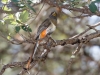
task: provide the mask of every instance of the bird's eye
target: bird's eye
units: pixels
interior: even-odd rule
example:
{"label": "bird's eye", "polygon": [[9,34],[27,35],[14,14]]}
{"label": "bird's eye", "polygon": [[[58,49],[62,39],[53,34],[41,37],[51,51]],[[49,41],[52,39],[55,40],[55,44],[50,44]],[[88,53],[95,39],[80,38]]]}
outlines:
{"label": "bird's eye", "polygon": [[52,14],[53,16],[57,16],[56,12],[53,12]]}

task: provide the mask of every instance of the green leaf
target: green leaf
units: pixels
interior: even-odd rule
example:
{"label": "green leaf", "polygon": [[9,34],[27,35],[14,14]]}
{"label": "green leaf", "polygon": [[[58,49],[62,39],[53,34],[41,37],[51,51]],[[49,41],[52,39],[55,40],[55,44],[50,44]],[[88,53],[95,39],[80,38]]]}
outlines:
{"label": "green leaf", "polygon": [[14,19],[7,19],[3,22],[6,24],[11,24],[12,21],[14,21]]}
{"label": "green leaf", "polygon": [[33,2],[29,0],[27,2],[29,5]]}
{"label": "green leaf", "polygon": [[15,18],[13,14],[10,14],[8,15],[9,19],[14,19]]}
{"label": "green leaf", "polygon": [[16,26],[15,29],[15,30],[17,34],[20,30],[20,26]]}
{"label": "green leaf", "polygon": [[17,23],[22,23],[18,20],[16,20]]}
{"label": "green leaf", "polygon": [[8,35],[7,38],[9,40],[12,38]]}
{"label": "green leaf", "polygon": [[10,22],[11,25],[17,24],[17,23],[13,18]]}
{"label": "green leaf", "polygon": [[29,15],[28,11],[23,11],[20,15],[19,19],[23,22],[26,22],[29,17]]}
{"label": "green leaf", "polygon": [[7,37],[8,40],[12,39],[11,38],[10,34],[11,36],[10,32]]}
{"label": "green leaf", "polygon": [[27,31],[27,27],[23,25],[23,26],[20,27],[25,31]]}
{"label": "green leaf", "polygon": [[28,27],[29,28],[27,28],[29,32],[32,32],[32,29]]}
{"label": "green leaf", "polygon": [[8,0],[1,0],[1,2],[5,4],[6,2],[7,4]]}
{"label": "green leaf", "polygon": [[36,11],[32,6],[28,5],[27,6],[36,13]]}
{"label": "green leaf", "polygon": [[32,29],[29,27],[24,25],[20,27],[22,28],[22,29],[27,32],[32,32]]}
{"label": "green leaf", "polygon": [[90,11],[93,13],[95,13],[97,10],[97,5],[96,7],[95,2],[92,2],[89,6]]}
{"label": "green leaf", "polygon": [[11,8],[8,8],[6,5],[5,7],[4,5],[3,10],[7,11],[11,11]]}
{"label": "green leaf", "polygon": [[100,2],[100,0],[96,0],[95,2]]}
{"label": "green leaf", "polygon": [[16,2],[20,1],[18,0],[12,0],[10,1]]}
{"label": "green leaf", "polygon": [[4,25],[5,24],[1,21],[0,20],[0,25]]}

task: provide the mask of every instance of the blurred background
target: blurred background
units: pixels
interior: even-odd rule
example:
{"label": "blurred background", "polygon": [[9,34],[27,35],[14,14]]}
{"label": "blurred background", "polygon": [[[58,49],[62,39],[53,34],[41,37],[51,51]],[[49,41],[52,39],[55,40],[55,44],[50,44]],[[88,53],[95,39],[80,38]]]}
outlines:
{"label": "blurred background", "polygon": [[[0,0],[0,71],[5,63],[6,64],[7,64],[11,62],[21,62],[27,60],[31,53],[33,48],[33,44],[29,43],[25,43],[17,45],[16,44],[12,44],[7,40],[10,40],[17,39],[21,41],[24,40],[21,35],[22,34],[25,38],[30,39],[29,34],[29,33],[24,29],[23,24],[30,26],[28,27],[30,34],[31,32],[33,39],[38,27],[48,16],[52,11],[56,10],[56,8],[46,3],[42,3],[42,0],[24,0],[26,1],[20,0]],[[81,18],[77,17],[82,14],[82,13],[61,8],[61,12],[59,12],[58,19],[58,23],[56,31],[52,34],[52,38],[56,40],[60,40],[67,39],[73,36],[82,32],[88,28],[86,25],[94,25],[94,24],[99,22],[100,20],[99,16],[93,15],[94,16],[79,17]],[[73,64],[71,65],[71,69],[70,74],[73,75],[100,75],[100,38],[95,38],[88,43],[82,47],[79,53],[74,60]],[[68,44],[70,45],[63,46],[59,46],[61,45],[52,48],[48,55],[48,57],[44,63],[43,62],[38,64],[33,68],[30,70],[31,75],[35,74],[39,71],[38,75],[66,75],[67,68],[68,64],[68,60],[69,61],[73,51],[76,49],[77,45],[78,44],[72,45]],[[87,0],[70,0],[72,1],[66,0],[58,0],[59,4],[61,3],[62,5],[67,4],[71,4],[69,5],[73,8],[82,8],[83,6],[87,6],[93,1]],[[16,75],[23,69],[19,67],[16,67],[12,69],[8,68],[8,70],[7,68],[3,75]],[[95,32],[94,30],[90,30],[84,35],[89,34]],[[54,3],[57,1],[51,0],[50,1]],[[97,29],[100,30],[100,26],[97,27]],[[98,5],[99,7],[99,3],[95,5]],[[27,73],[24,75],[28,75]]]}

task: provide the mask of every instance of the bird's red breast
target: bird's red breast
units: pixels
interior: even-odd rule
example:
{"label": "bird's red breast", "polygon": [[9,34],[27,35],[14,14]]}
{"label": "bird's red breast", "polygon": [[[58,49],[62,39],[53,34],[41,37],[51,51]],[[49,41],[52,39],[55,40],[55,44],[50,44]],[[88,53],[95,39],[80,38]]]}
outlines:
{"label": "bird's red breast", "polygon": [[46,29],[42,31],[40,35],[40,39],[44,38],[45,36],[46,38],[46,32],[47,34]]}

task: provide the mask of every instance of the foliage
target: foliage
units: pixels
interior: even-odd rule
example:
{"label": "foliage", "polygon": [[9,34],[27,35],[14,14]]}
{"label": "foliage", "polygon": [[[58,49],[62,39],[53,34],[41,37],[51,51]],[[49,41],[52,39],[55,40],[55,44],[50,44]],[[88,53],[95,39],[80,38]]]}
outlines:
{"label": "foliage", "polygon": [[[12,62],[17,61],[21,62],[25,67],[25,63],[23,63],[23,61],[27,61],[27,60],[31,53],[32,52],[35,41],[33,36],[35,36],[38,26],[39,25],[45,20],[52,11],[53,10],[58,11],[58,23],[56,31],[52,34],[52,38],[58,41],[56,46],[55,43],[48,45],[52,45],[52,46],[45,57],[40,61],[39,57],[37,57],[36,64],[38,64],[37,66],[32,68],[36,68],[36,71],[34,69],[34,73],[33,72],[29,70],[32,74],[35,74],[35,72],[39,71],[40,69],[41,75],[52,75],[50,74],[59,75],[66,75],[66,70],[71,73],[67,74],[67,75],[71,74],[72,75],[99,75],[99,62],[100,60],[94,59],[92,52],[93,51],[89,52],[90,49],[96,46],[99,47],[100,43],[97,41],[100,41],[98,38],[93,40],[91,39],[98,37],[99,37],[98,29],[94,28],[100,25],[98,24],[100,23],[93,25],[95,24],[91,22],[95,22],[99,21],[99,19],[95,21],[95,18],[91,19],[95,15],[99,17],[100,15],[100,10],[99,6],[100,4],[100,0],[73,0],[35,0],[38,1],[32,0],[1,0],[0,3],[0,38],[1,36],[0,40],[0,60],[2,59],[4,63],[8,63]],[[48,40],[47,43],[40,44],[40,46],[38,49],[37,56],[41,55],[41,53],[45,52],[45,49],[48,44]],[[19,71],[21,71],[23,67],[20,68],[7,71],[3,71],[6,73],[3,75],[8,75],[6,74],[13,75],[17,73],[18,75]],[[93,65],[91,69],[91,62],[92,62],[97,65]],[[79,34],[81,35],[75,38],[75,36]],[[2,67],[4,66],[0,65],[0,69],[4,68]],[[74,63],[70,62],[71,58]],[[84,44],[82,47],[80,44],[82,43]],[[11,66],[9,65],[11,69],[13,67]],[[89,25],[90,23],[94,26]],[[16,67],[16,62],[15,65],[14,67]],[[18,65],[17,63],[17,67],[19,67]],[[80,50],[80,45],[81,47],[81,49]],[[0,74],[1,75],[1,71]]]}

